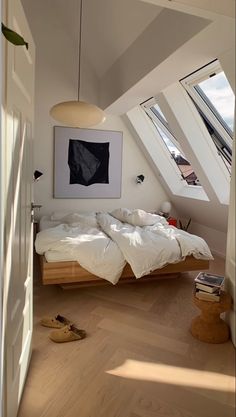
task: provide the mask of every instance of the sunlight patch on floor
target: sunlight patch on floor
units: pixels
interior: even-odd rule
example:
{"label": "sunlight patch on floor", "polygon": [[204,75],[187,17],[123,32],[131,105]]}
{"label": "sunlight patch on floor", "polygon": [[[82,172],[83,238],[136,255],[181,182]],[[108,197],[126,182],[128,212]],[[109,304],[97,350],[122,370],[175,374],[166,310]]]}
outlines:
{"label": "sunlight patch on floor", "polygon": [[146,381],[169,384],[180,386],[184,386],[230,392],[235,392],[235,378],[227,375],[202,370],[190,369],[162,364],[152,363],[127,359],[123,364],[111,370],[106,371],[109,374],[125,378]]}

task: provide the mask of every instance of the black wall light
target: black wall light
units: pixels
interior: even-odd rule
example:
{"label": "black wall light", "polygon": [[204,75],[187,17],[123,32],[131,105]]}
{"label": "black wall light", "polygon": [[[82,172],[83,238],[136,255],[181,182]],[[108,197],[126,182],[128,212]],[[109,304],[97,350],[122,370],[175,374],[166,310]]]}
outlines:
{"label": "black wall light", "polygon": [[35,170],[33,175],[33,179],[34,181],[38,181],[39,179],[43,174],[43,173],[37,170]]}
{"label": "black wall light", "polygon": [[145,178],[143,174],[141,174],[137,176],[136,179],[136,183],[138,184],[142,184]]}

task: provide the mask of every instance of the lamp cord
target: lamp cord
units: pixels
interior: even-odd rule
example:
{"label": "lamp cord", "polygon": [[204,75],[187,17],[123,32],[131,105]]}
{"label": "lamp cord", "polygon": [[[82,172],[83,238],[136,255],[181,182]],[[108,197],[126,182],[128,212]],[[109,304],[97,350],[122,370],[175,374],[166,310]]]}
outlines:
{"label": "lamp cord", "polygon": [[79,48],[79,52],[78,57],[79,61],[78,72],[78,102],[80,98],[80,85],[81,67],[81,52],[82,34],[82,0],[80,0],[80,20],[79,25],[80,23],[79,34],[79,45],[78,43]]}

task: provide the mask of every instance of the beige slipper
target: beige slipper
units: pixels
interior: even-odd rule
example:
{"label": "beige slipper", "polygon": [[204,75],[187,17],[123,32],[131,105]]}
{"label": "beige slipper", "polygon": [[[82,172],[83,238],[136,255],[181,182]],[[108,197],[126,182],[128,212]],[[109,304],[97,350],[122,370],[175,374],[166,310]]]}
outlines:
{"label": "beige slipper", "polygon": [[66,318],[60,315],[58,315],[54,317],[45,317],[40,320],[40,324],[43,326],[53,328],[60,329],[68,325],[72,324],[72,322]]}
{"label": "beige slipper", "polygon": [[82,330],[77,328],[73,325],[68,325],[70,326],[65,326],[63,329],[52,331],[49,336],[51,340],[57,343],[69,342],[83,339],[87,336],[85,330]]}

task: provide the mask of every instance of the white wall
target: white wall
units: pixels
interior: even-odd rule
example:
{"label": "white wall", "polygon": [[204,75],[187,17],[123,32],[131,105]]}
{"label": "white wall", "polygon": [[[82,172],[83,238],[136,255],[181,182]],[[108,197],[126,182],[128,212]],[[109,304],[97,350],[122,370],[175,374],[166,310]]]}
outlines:
{"label": "white wall", "polygon": [[226,247],[227,235],[226,233],[206,226],[198,223],[193,222],[189,230],[191,233],[196,234],[201,237],[205,239],[210,247],[214,256],[216,255],[225,258],[226,254]]}
{"label": "white wall", "polygon": [[[37,122],[37,114],[35,123],[39,126],[36,130],[34,152],[35,150],[35,167],[44,173],[43,177],[35,184],[35,203],[43,205],[40,214],[47,214],[53,211],[66,209],[71,210],[108,210],[119,207],[137,208],[141,208],[149,210],[157,210],[161,202],[167,199],[167,195],[155,176],[153,172],[135,142],[121,118],[113,116],[108,117],[105,123],[99,127],[103,129],[123,131],[123,154],[122,185],[122,195],[120,199],[54,199],[52,195],[53,191],[53,132],[52,123],[48,116],[40,117],[43,125],[44,134],[42,136],[42,130]],[[142,185],[136,184],[135,179],[138,174],[142,174],[146,177]],[[45,102],[43,101],[37,105],[38,108],[45,106]],[[36,83],[36,92],[38,87]]]}
{"label": "white wall", "polygon": [[[35,203],[43,205],[39,215],[47,214],[53,211],[66,209],[71,210],[108,210],[119,207],[142,208],[149,210],[157,210],[163,200],[167,200],[167,195],[132,136],[121,117],[115,116],[107,116],[106,122],[97,128],[123,131],[122,195],[120,199],[53,199],[53,127],[56,123],[49,117],[49,109],[58,102],[77,98],[77,80],[78,56],[76,37],[72,37],[73,31],[68,31],[68,25],[60,18],[57,22],[54,5],[48,0],[44,0],[44,8],[41,2],[32,2],[28,0],[23,1],[28,20],[32,30],[36,45],[36,103],[34,157],[34,168],[43,172],[43,176],[35,185]],[[89,67],[89,62],[83,57],[83,75],[85,72],[86,80],[82,75],[81,84],[82,98],[93,101],[93,92],[96,92],[96,76],[93,69]],[[143,185],[137,185],[135,179],[138,174],[142,174],[146,177]],[[78,7],[78,2],[73,0],[71,4],[76,14]],[[44,12],[47,6],[47,13]]]}
{"label": "white wall", "polygon": [[[172,198],[171,194],[163,184],[141,148],[135,140],[133,133],[127,126],[122,118],[115,116],[109,116],[105,124],[100,129],[120,130],[124,132],[122,199],[70,200],[53,199],[53,121],[49,116],[49,110],[52,105],[63,100],[77,98],[77,45],[76,36],[71,37],[67,26],[60,17],[59,22],[55,17],[55,8],[50,0],[44,0],[44,8],[41,2],[27,0],[23,0],[28,18],[35,39],[37,51],[36,64],[36,111],[35,160],[34,167],[44,172],[44,176],[35,186],[35,202],[42,205],[41,214],[64,208],[87,210],[93,209],[97,210],[110,209],[118,206],[137,207],[152,210],[158,209],[161,201]],[[227,221],[227,207],[223,207],[214,205],[214,222],[210,212],[207,219],[205,207],[202,203],[183,198],[174,198],[173,202],[175,206],[174,214],[179,212],[181,218],[191,217],[195,221],[194,232],[200,234],[209,235],[208,241],[214,243],[213,248],[217,253],[225,254],[225,237]],[[83,57],[82,88],[82,97],[89,100],[93,101],[93,94],[96,102],[97,85],[98,81],[94,72],[88,61]],[[234,57],[232,53],[223,53],[223,47],[221,44],[221,58],[225,71],[232,74],[232,64]],[[204,54],[198,54],[194,62],[202,63],[202,59],[206,61],[214,58],[216,50],[210,51],[206,50]],[[153,93],[153,85],[156,89],[165,75],[162,71],[151,83]],[[144,184],[140,186],[135,184],[135,177],[142,173],[146,176]],[[170,65],[169,70],[172,74],[172,82],[179,77],[175,65]],[[220,239],[214,239],[216,229],[222,235]],[[71,0],[76,12],[78,5],[75,0]],[[84,80],[84,72],[88,78]],[[201,37],[207,36],[207,31]],[[150,93],[146,87],[145,92]],[[47,14],[44,13],[47,6]],[[183,51],[188,47],[182,47]]]}

